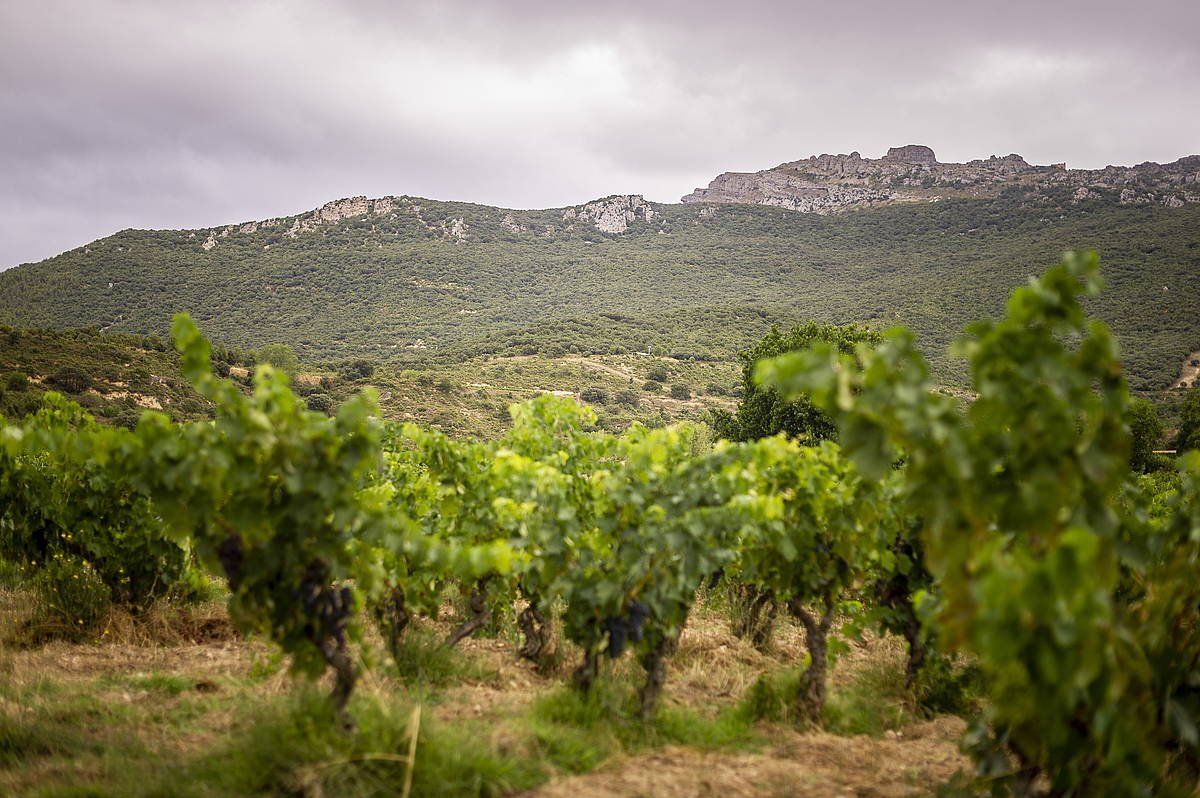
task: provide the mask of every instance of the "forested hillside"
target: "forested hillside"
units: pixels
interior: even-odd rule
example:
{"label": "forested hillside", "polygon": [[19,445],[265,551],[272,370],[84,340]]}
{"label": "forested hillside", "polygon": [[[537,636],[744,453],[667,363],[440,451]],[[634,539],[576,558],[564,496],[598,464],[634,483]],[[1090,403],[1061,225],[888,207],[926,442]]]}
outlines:
{"label": "forested hillside", "polygon": [[1018,191],[995,200],[961,200],[874,209],[824,217],[746,205],[652,205],[633,198],[614,227],[605,201],[565,210],[509,211],[485,206],[399,198],[342,201],[305,215],[211,230],[125,231],[47,260],[0,272],[0,322],[22,327],[98,326],[104,330],[163,333],[173,313],[189,311],[223,344],[245,347],[288,342],[306,362],[361,356],[414,364],[459,362],[480,355],[653,352],[690,358],[725,359],[759,338],[771,323],[810,319],[913,327],[940,378],[957,383],[963,375],[944,352],[955,331],[972,317],[997,314],[1007,293],[1072,247],[1097,249],[1109,288],[1088,308],[1114,328],[1134,389],[1166,388],[1177,376],[1180,361],[1200,343],[1200,279],[1200,207],[1120,206],[1107,201],[1037,203]]}

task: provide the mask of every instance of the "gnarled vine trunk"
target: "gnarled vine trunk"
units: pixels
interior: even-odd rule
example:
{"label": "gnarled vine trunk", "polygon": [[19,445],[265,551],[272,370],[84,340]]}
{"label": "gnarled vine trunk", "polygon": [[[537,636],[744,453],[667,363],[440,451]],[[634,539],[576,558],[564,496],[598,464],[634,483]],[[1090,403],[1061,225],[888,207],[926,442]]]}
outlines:
{"label": "gnarled vine trunk", "polygon": [[343,638],[328,638],[320,643],[319,647],[323,656],[335,675],[335,683],[330,696],[339,725],[345,732],[353,732],[358,728],[346,708],[357,681],[357,673]]}
{"label": "gnarled vine trunk", "polygon": [[908,645],[908,653],[905,683],[906,689],[910,691],[915,687],[917,679],[926,660],[928,651],[920,623],[914,611],[906,620],[903,629],[903,635]]}
{"label": "gnarled vine trunk", "polygon": [[489,584],[493,576],[489,575],[479,579],[473,587],[469,599],[469,606],[472,614],[470,618],[451,633],[444,643],[448,647],[454,647],[463,639],[491,623],[492,614],[487,602]]}
{"label": "gnarled vine trunk", "polygon": [[537,607],[535,601],[531,600],[517,617],[518,626],[525,640],[518,650],[519,657],[532,661],[541,673],[549,669],[553,647],[553,632],[551,623]]}
{"label": "gnarled vine trunk", "polygon": [[819,618],[794,599],[788,605],[790,613],[799,620],[806,632],[806,646],[810,655],[810,663],[801,679],[796,699],[799,717],[814,725],[821,725],[826,695],[828,664],[828,632],[832,625],[834,614],[833,608],[827,608]]}
{"label": "gnarled vine trunk", "polygon": [[384,599],[376,608],[376,617],[381,630],[394,659],[398,659],[400,641],[411,620],[411,616],[407,610],[405,595],[402,587],[396,586],[389,591]]}
{"label": "gnarled vine trunk", "polygon": [[645,671],[647,679],[640,692],[640,715],[643,720],[649,720],[652,716],[659,700],[666,678],[666,659],[676,649],[678,637],[663,637],[655,646],[639,656],[639,662]]}
{"label": "gnarled vine trunk", "polygon": [[586,651],[582,662],[576,669],[573,674],[572,680],[575,687],[584,692],[590,691],[598,675],[599,661],[599,653],[591,651]]}

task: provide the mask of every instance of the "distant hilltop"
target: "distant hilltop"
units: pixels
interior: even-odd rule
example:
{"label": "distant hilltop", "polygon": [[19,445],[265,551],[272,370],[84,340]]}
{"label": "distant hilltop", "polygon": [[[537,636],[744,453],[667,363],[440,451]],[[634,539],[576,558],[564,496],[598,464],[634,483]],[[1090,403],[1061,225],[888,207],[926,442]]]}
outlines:
{"label": "distant hilltop", "polygon": [[1098,170],[1071,170],[1063,163],[1046,166],[1031,165],[1017,153],[960,163],[940,163],[929,146],[911,144],[892,148],[879,159],[864,158],[858,153],[814,156],[753,173],[723,172],[707,186],[682,197],[681,202],[737,203],[775,206],[807,213],[825,214],[850,209],[910,202],[933,202],[945,198],[988,198],[1009,190],[1026,191],[1036,200],[1059,204],[1106,200],[1128,205],[1150,203],[1173,207],[1200,202],[1200,155],[1191,155],[1165,165],[1149,162],[1133,166],[1111,166]]}

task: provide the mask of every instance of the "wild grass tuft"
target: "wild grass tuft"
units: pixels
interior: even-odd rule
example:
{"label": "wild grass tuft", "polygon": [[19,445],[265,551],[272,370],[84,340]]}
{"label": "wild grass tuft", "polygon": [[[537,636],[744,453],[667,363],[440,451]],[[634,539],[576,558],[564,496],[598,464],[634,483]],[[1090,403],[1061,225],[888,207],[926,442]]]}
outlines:
{"label": "wild grass tuft", "polygon": [[433,631],[419,627],[414,627],[407,630],[383,658],[387,662],[386,669],[406,683],[433,687],[439,687],[464,681],[485,681],[494,675],[484,666],[461,649],[444,646],[440,637]]}
{"label": "wild grass tuft", "polygon": [[648,723],[637,717],[637,698],[635,689],[610,679],[599,679],[587,694],[566,687],[560,688],[535,701],[526,720],[527,729],[537,742],[542,756],[565,772],[584,772],[617,753],[670,744],[710,749],[723,748],[747,749],[756,747],[762,740],[746,718],[730,710],[709,718],[684,707],[663,706]]}
{"label": "wild grass tuft", "polygon": [[[230,795],[333,795],[357,798],[400,795],[409,767],[410,731],[417,719],[409,703],[362,696],[352,702],[352,712],[359,726],[356,734],[340,732],[326,697],[315,690],[302,690],[261,706],[226,745],[183,768],[162,770],[156,783],[132,793],[147,798],[205,798]],[[506,755],[489,744],[487,730],[467,723],[448,728],[424,716],[419,723],[411,796],[499,796],[536,786],[549,776],[533,759]]]}

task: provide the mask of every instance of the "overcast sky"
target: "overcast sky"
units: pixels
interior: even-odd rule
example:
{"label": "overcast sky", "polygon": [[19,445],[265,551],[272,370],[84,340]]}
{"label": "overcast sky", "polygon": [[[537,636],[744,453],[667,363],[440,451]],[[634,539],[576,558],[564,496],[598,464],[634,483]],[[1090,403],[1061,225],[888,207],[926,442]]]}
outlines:
{"label": "overcast sky", "polygon": [[203,227],[301,212],[333,198],[405,194],[516,207],[556,207],[614,193],[637,193],[669,203],[723,171],[760,169],[813,154],[857,151],[874,158],[895,144],[927,143],[944,162],[1018,152],[1032,162],[1095,168],[1200,153],[1200,0],[994,0],[839,0],[835,2],[479,0],[281,0],[277,2],[140,0],[0,0],[0,268],[49,256],[121,229]]}

